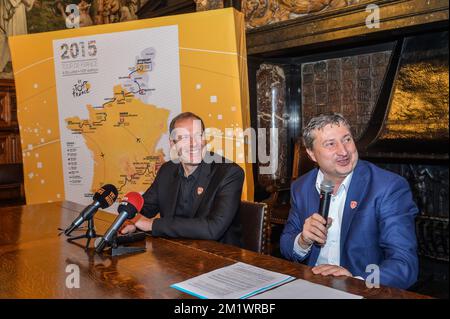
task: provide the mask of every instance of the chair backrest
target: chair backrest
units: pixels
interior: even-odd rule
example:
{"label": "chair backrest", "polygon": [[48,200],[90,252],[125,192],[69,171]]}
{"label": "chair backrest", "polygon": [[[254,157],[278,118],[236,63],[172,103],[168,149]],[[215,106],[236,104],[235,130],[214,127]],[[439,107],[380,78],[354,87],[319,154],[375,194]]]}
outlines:
{"label": "chair backrest", "polygon": [[18,163],[14,163],[16,164],[0,164],[0,184],[18,184],[23,182],[23,171],[22,164]]}
{"label": "chair backrest", "polygon": [[241,240],[242,244],[242,248],[260,253],[266,253],[268,237],[269,237],[269,228],[267,208],[267,204],[245,201],[241,201],[240,209],[239,213],[240,217],[242,235]]}

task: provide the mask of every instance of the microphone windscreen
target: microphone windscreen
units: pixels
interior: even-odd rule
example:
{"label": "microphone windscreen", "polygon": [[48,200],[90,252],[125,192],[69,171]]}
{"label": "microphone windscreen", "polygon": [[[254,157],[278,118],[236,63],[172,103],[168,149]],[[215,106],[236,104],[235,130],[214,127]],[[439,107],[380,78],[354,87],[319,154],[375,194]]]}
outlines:
{"label": "microphone windscreen", "polygon": [[320,186],[320,190],[326,193],[332,192],[334,188],[334,185],[332,181],[324,179],[321,183]]}
{"label": "microphone windscreen", "polygon": [[144,201],[143,197],[137,192],[128,192],[123,198],[121,203],[118,208],[119,213],[126,211],[128,213],[128,217],[126,218],[130,219],[134,218],[136,214],[140,212],[143,206],[144,202]]}
{"label": "microphone windscreen", "polygon": [[117,189],[114,185],[110,184],[106,184],[97,190],[93,197],[93,200],[99,202],[101,208],[106,208],[110,206],[114,203],[117,198],[118,194],[118,190]]}

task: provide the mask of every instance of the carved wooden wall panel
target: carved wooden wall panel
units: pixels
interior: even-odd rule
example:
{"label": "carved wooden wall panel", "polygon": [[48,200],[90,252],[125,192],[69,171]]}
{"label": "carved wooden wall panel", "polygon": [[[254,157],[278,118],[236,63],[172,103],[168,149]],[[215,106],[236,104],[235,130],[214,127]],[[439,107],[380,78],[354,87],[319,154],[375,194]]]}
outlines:
{"label": "carved wooden wall panel", "polygon": [[248,29],[259,27],[277,22],[310,15],[316,13],[331,10],[369,1],[367,0],[242,0],[241,8],[243,13],[245,14],[246,25]]}
{"label": "carved wooden wall panel", "polygon": [[301,87],[302,95],[302,104],[303,126],[305,126],[312,117],[323,113],[334,112],[338,112],[346,116],[353,128],[356,140],[362,135],[367,126],[378,97],[389,60],[391,51],[373,53],[339,58],[302,64],[302,83]]}

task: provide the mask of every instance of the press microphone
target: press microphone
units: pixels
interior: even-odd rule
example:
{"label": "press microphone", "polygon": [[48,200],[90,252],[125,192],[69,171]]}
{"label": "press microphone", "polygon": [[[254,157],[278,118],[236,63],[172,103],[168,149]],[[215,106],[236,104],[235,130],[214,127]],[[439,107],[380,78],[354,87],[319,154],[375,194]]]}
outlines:
{"label": "press microphone", "polygon": [[319,212],[318,212],[325,220],[327,224],[328,221],[328,216],[331,197],[332,191],[333,193],[334,186],[333,182],[324,179],[320,185],[320,197]]}
{"label": "press microphone", "polygon": [[93,203],[87,206],[72,223],[69,227],[64,230],[64,235],[68,236],[76,229],[86,220],[90,220],[97,211],[100,208],[104,209],[112,205],[115,201],[118,195],[118,191],[116,187],[110,184],[106,184],[97,190],[93,197]]}
{"label": "press microphone", "polygon": [[138,193],[134,192],[127,193],[118,207],[119,214],[113,223],[110,227],[106,232],[104,236],[98,239],[95,244],[96,252],[99,253],[103,251],[107,245],[112,245],[118,231],[123,224],[127,219],[131,219],[135,217],[137,213],[139,213],[143,207],[144,201],[143,197]]}

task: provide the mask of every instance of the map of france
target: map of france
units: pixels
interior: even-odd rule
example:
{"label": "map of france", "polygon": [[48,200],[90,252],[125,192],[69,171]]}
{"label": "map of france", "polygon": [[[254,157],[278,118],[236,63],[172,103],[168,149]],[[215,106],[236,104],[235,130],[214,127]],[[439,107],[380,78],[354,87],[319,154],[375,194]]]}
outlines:
{"label": "map of france", "polygon": [[168,131],[167,123],[170,111],[152,104],[146,104],[125,89],[120,84],[113,88],[113,97],[101,107],[86,106],[89,113],[89,119],[81,119],[77,117],[70,117],[65,119],[67,127],[74,134],[81,134],[94,160],[94,175],[91,187],[93,192],[102,185],[109,183],[116,185],[121,196],[131,191],[143,192],[151,185],[158,169],[164,161],[164,154],[162,149],[156,149],[159,138]]}

